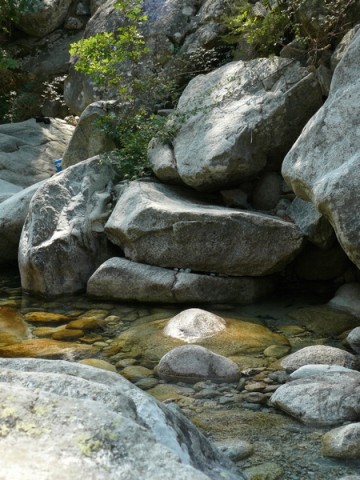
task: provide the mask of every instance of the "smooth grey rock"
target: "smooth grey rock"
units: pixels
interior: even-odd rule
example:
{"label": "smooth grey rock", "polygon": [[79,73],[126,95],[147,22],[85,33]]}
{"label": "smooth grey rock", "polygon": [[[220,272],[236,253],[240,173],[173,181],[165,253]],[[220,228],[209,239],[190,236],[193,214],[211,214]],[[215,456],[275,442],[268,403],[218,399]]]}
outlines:
{"label": "smooth grey rock", "polygon": [[306,238],[312,243],[320,248],[328,248],[334,240],[334,232],[329,222],[316,208],[311,202],[305,201],[297,197],[296,197],[291,204],[286,213],[295,223]]}
{"label": "smooth grey rock", "polygon": [[218,383],[230,383],[238,381],[240,377],[240,369],[234,362],[205,348],[198,345],[185,345],[173,349],[163,356],[156,368],[156,372],[159,377],[168,381],[182,381],[188,383],[195,383],[199,381],[208,380]]}
{"label": "smooth grey rock", "polygon": [[39,37],[43,37],[57,28],[62,24],[67,14],[72,1],[73,0],[48,0],[41,2],[34,2],[34,6],[27,11],[18,15],[14,20],[16,25],[19,29],[32,36]]}
{"label": "smooth grey rock", "polygon": [[313,364],[308,364],[299,368],[289,375],[292,380],[295,380],[312,376],[320,376],[324,373],[343,372],[347,373],[358,374],[360,380],[360,372],[344,367],[337,365]]}
{"label": "smooth grey rock", "polygon": [[[219,480],[224,477],[233,480],[242,480],[241,472],[235,472],[232,466],[178,410],[168,408],[136,387],[121,376],[115,373],[75,363],[29,359],[0,359],[1,392],[16,395],[11,407],[22,404],[25,417],[22,432],[27,427],[27,434],[19,435],[18,443],[11,443],[22,447],[21,440],[28,441],[37,424],[42,428],[37,430],[37,447],[31,450],[36,462],[35,467],[26,451],[20,462],[15,461],[11,463],[21,466],[24,480],[62,479],[64,469],[60,467],[58,456],[70,455],[71,465],[75,461],[90,478],[113,480],[120,478],[136,479],[140,478],[163,480],[173,478],[184,480],[191,478]],[[47,475],[39,476],[39,470],[54,464],[56,468]],[[8,440],[2,435],[0,439],[3,455]],[[74,467],[75,476],[67,475],[71,480],[78,478],[79,470]],[[0,422],[7,423],[3,415]],[[5,461],[11,462],[3,457],[2,470]],[[15,474],[5,479],[17,478]],[[15,435],[16,429],[12,429],[11,435]],[[22,421],[16,417],[20,427]],[[2,408],[7,407],[2,400]]]}
{"label": "smooth grey rock", "polygon": [[360,327],[356,327],[347,335],[346,340],[348,344],[352,349],[352,350],[358,354],[360,354]]}
{"label": "smooth grey rock", "polygon": [[334,52],[331,57],[331,69],[334,71],[337,65],[338,65],[345,53],[353,39],[357,31],[359,30],[360,26],[358,25],[353,28],[346,33],[340,42],[337,46]]}
{"label": "smooth grey rock", "polygon": [[353,263],[360,267],[360,245],[358,241],[358,233],[360,229],[359,217],[355,214],[360,208],[360,198],[358,194],[358,189],[360,182],[360,156],[358,128],[358,111],[357,107],[360,103],[360,78],[357,66],[360,61],[360,30],[354,36],[352,41],[334,73],[329,96],[323,107],[314,115],[303,130],[300,136],[284,160],[282,170],[284,178],[292,187],[296,195],[305,200],[312,202],[321,213],[325,215],[333,227],[340,244]]}
{"label": "smooth grey rock", "polygon": [[275,281],[270,277],[257,278],[253,277],[228,277],[204,275],[195,273],[177,272],[169,269],[133,262],[124,258],[115,257],[108,260],[99,267],[90,278],[87,285],[87,293],[92,296],[100,298],[127,301],[153,302],[164,303],[230,303],[247,304],[252,303],[272,293]]}
{"label": "smooth grey rock", "polygon": [[258,59],[247,62],[232,62],[206,75],[197,76],[189,83],[179,100],[174,121],[178,118],[179,130],[173,142],[176,165],[181,179],[190,186],[200,190],[214,190],[228,187],[235,184],[245,177],[255,174],[264,168],[268,156],[282,157],[289,149],[299,134],[306,122],[322,104],[320,88],[314,76],[296,62],[276,57],[272,59]]}
{"label": "smooth grey rock", "polygon": [[101,129],[97,123],[103,117],[110,114],[112,107],[112,102],[97,101],[88,106],[81,115],[72,137],[66,150],[63,157],[63,165],[65,168],[102,153],[108,152],[116,148],[114,141]]}
{"label": "smooth grey rock", "polygon": [[22,187],[13,184],[0,179],[0,203],[3,202],[14,195],[14,194],[19,193],[22,189]]}
{"label": "smooth grey rock", "polygon": [[322,438],[322,446],[321,453],[325,456],[346,459],[360,459],[360,423],[352,423],[335,429],[334,429],[326,433]]}
{"label": "smooth grey rock", "polygon": [[165,267],[189,268],[196,271],[221,273],[226,275],[251,276],[267,275],[279,271],[294,258],[302,244],[302,236],[294,225],[279,218],[257,213],[230,209],[208,204],[204,201],[204,197],[182,187],[168,186],[149,181],[134,181],[125,188],[117,203],[115,208],[105,227],[106,234],[111,241],[123,249],[126,257],[138,262]]}
{"label": "smooth grey rock", "polygon": [[254,190],[252,194],[252,203],[256,209],[261,210],[271,210],[275,208],[278,203],[280,199],[281,193],[281,186],[282,180],[280,175],[274,172],[266,172],[255,186]]}
{"label": "smooth grey rock", "polygon": [[34,119],[30,119],[23,122],[0,125],[0,179],[12,183],[21,187],[26,187],[45,179],[56,173],[53,161],[62,157],[65,150],[74,130],[74,127],[59,119],[51,119],[51,124],[36,123]]}
{"label": "smooth grey rock", "polygon": [[360,317],[360,283],[353,282],[342,285],[336,292],[334,297],[329,301],[329,305],[334,308],[348,312],[357,317]]}
{"label": "smooth grey rock", "polygon": [[271,404],[306,424],[322,426],[335,425],[350,421],[356,421],[360,419],[360,377],[359,373],[336,372],[332,373],[322,373],[318,376],[314,376],[292,381],[284,385],[281,385],[271,397]]}
{"label": "smooth grey rock", "polygon": [[148,150],[148,159],[150,163],[152,169],[157,178],[159,178],[162,182],[172,184],[183,184],[176,168],[176,164],[173,149],[169,144],[163,144],[159,143],[156,139],[152,139],[149,145]]}
{"label": "smooth grey rock", "polygon": [[44,180],[25,189],[20,189],[19,193],[12,196],[7,200],[1,203],[0,204],[0,264],[9,262],[17,259],[18,255],[18,249],[22,230],[29,208],[30,201],[35,193],[46,181]]}
{"label": "smooth grey rock", "polygon": [[289,355],[281,360],[280,365],[289,372],[292,372],[305,365],[315,364],[332,365],[337,365],[352,369],[357,369],[358,363],[357,358],[350,353],[338,348],[324,345],[312,345],[314,346],[305,347]]}
{"label": "smooth grey rock", "polygon": [[193,343],[199,340],[213,336],[226,329],[226,321],[222,318],[210,312],[196,308],[192,308],[181,312],[169,320],[163,331],[165,335],[175,338],[177,338],[187,343]]}
{"label": "smooth grey rock", "polygon": [[19,249],[19,266],[23,288],[28,291],[51,296],[75,292],[85,288],[88,279],[98,266],[110,256],[106,237],[102,231],[109,214],[114,173],[110,165],[101,162],[97,156],[67,169],[54,176],[38,189],[32,200],[22,233]]}

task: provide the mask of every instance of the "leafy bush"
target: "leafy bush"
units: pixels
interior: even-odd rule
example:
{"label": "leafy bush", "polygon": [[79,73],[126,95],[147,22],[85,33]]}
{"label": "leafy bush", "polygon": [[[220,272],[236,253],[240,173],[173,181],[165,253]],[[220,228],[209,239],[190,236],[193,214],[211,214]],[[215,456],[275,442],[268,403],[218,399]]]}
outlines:
{"label": "leafy bush", "polygon": [[257,55],[268,55],[278,53],[281,48],[292,40],[296,39],[298,44],[306,47],[309,63],[316,64],[324,51],[331,50],[351,26],[351,10],[354,4],[353,0],[263,0],[254,4],[246,0],[229,0],[229,9],[223,20],[228,30],[226,40],[231,43],[243,42],[254,47]]}

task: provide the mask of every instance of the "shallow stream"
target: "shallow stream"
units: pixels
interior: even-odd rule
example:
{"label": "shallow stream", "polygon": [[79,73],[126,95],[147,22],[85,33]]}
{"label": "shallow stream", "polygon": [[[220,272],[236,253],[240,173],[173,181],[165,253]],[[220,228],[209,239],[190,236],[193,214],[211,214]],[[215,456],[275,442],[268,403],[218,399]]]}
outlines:
{"label": "shallow stream", "polygon": [[[346,475],[360,474],[360,460],[335,460],[321,456],[321,437],[326,430],[305,426],[273,408],[268,401],[272,392],[282,380],[272,381],[269,375],[278,372],[282,345],[266,354],[266,337],[263,346],[256,344],[259,339],[253,338],[251,346],[229,356],[238,363],[243,373],[239,384],[214,384],[209,381],[193,385],[181,383],[171,384],[158,379],[153,370],[161,353],[174,346],[160,335],[164,322],[187,307],[121,304],[93,301],[84,295],[68,296],[51,300],[33,297],[23,293],[17,272],[0,273],[0,356],[29,356],[49,358],[64,358],[71,361],[81,361],[115,370],[163,402],[175,402],[187,416],[213,441],[239,459],[238,463],[251,480],[303,480],[313,478],[319,480],[337,480]],[[307,345],[320,344],[340,346],[346,331],[358,325],[359,321],[328,310],[327,298],[316,295],[297,295],[293,294],[270,299],[257,305],[241,306],[213,306],[206,309],[234,322],[241,320],[251,325],[265,327],[271,336],[274,332],[289,342],[288,351],[294,351]],[[60,341],[62,347],[53,346]],[[70,329],[65,327],[75,321]]]}

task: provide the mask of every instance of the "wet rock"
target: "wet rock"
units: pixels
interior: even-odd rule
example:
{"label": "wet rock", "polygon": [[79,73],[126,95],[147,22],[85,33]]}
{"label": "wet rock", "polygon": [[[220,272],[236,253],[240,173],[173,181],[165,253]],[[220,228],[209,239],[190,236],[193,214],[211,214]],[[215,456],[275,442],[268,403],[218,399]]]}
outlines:
{"label": "wet rock", "polygon": [[25,314],[25,319],[30,322],[33,323],[56,323],[61,322],[63,323],[68,322],[68,318],[66,315],[49,312],[35,311],[37,312],[30,312]]}
{"label": "wet rock", "polygon": [[265,349],[263,353],[266,357],[281,358],[288,354],[291,348],[290,346],[284,345],[271,345]]}
{"label": "wet rock", "polygon": [[87,356],[91,356],[97,352],[96,348],[91,346],[75,343],[65,342],[49,339],[29,339],[19,343],[7,346],[0,347],[0,356],[8,358],[22,357],[39,358],[60,358],[69,359]]}
{"label": "wet rock", "polygon": [[83,365],[87,365],[92,367],[97,368],[108,371],[115,372],[117,371],[115,366],[104,360],[93,358],[88,358],[86,359],[80,360],[79,363]]}
{"label": "wet rock", "polygon": [[139,380],[150,376],[153,375],[153,371],[145,367],[143,367],[139,365],[135,365],[133,366],[129,366],[124,368],[121,372],[122,375],[130,381],[134,383],[135,382]]}
{"label": "wet rock", "polygon": [[211,380],[218,383],[227,382],[237,382],[240,376],[240,371],[238,366],[230,360],[214,353],[198,345],[189,345],[175,348],[162,357],[156,369],[157,375],[161,378],[170,381],[183,381],[187,383],[195,383],[202,380]]}
{"label": "wet rock", "polygon": [[277,480],[283,478],[283,470],[280,465],[272,462],[262,463],[262,464],[247,468],[246,467],[244,471],[247,476],[248,480]]}
{"label": "wet rock", "polygon": [[[267,328],[261,325],[251,322],[251,319],[245,319],[241,320],[223,316],[226,322],[226,329],[214,336],[198,340],[197,344],[225,357],[233,357],[241,365],[247,361],[252,362],[253,358],[252,356],[245,358],[245,354],[262,353],[267,346],[278,344],[279,345],[289,345],[288,340],[283,336],[272,332]],[[167,324],[169,319],[148,322],[135,326],[122,333],[116,338],[105,351],[106,355],[111,357],[119,353],[123,354],[125,358],[142,358],[146,365],[154,366],[164,355],[172,349],[185,344],[181,340],[169,337],[164,335],[163,330]]]}
{"label": "wet rock", "polygon": [[288,314],[289,318],[296,320],[300,325],[304,325],[306,329],[313,332],[319,336],[336,336],[358,325],[359,320],[350,313],[337,310],[330,305],[319,305],[300,308],[295,310],[291,310]]}
{"label": "wet rock", "polygon": [[254,449],[253,445],[248,442],[244,440],[234,440],[231,441],[216,442],[216,446],[226,455],[233,461],[237,461],[245,459],[249,457],[254,453]]}
{"label": "wet rock", "polygon": [[292,381],[284,385],[281,385],[271,397],[271,403],[276,407],[291,415],[306,424],[322,426],[333,425],[338,425],[344,422],[360,420],[360,373],[335,372],[333,373],[323,373],[318,376],[311,376],[301,379]]}
{"label": "wet rock", "polygon": [[360,456],[360,423],[352,423],[335,429],[334,429],[326,433],[322,438],[322,447],[321,452],[324,456],[347,459],[358,459]]}
{"label": "wet rock", "polygon": [[164,334],[171,337],[176,338],[188,343],[192,343],[205,338],[213,336],[222,331],[226,328],[226,323],[224,319],[216,315],[201,309],[189,309],[180,313],[171,319],[169,321],[164,329]]}
{"label": "wet rock", "polygon": [[[120,197],[105,227],[106,234],[112,242],[123,249],[126,257],[135,261],[165,267],[189,268],[196,271],[211,272],[236,276],[259,276],[277,272],[297,254],[302,244],[302,236],[294,225],[279,218],[257,213],[230,209],[205,203],[204,197],[184,188],[164,185],[149,181],[136,181],[130,183]],[[191,242],[192,248],[187,248]]]}
{"label": "wet rock", "polygon": [[352,369],[356,369],[358,365],[357,357],[350,353],[335,347],[320,345],[314,345],[303,348],[292,354],[284,358],[280,362],[281,366],[289,372],[292,372],[305,365],[314,364],[337,365]]}
{"label": "wet rock", "polygon": [[22,286],[25,290],[35,293],[54,296],[66,293],[72,293],[85,288],[88,279],[98,266],[109,257],[109,247],[103,231],[103,226],[109,216],[109,203],[111,199],[112,181],[114,174],[109,164],[102,164],[97,156],[71,167],[53,177],[37,191],[32,200],[31,207],[22,232],[19,249],[19,264]]}
{"label": "wet rock", "polygon": [[18,342],[22,339],[28,337],[28,326],[24,320],[24,317],[14,308],[6,306],[0,306],[0,331],[2,342],[3,343],[6,338],[5,334],[8,335],[8,340],[12,339]]}
{"label": "wet rock", "polygon": [[84,331],[82,330],[68,329],[62,329],[62,330],[55,332],[51,335],[54,340],[65,341],[76,340],[84,336]]}
{"label": "wet rock", "polygon": [[99,267],[90,278],[87,285],[87,291],[88,295],[99,298],[128,301],[167,303],[234,303],[245,304],[252,303],[264,297],[272,292],[275,280],[270,277],[259,278],[251,277],[235,277],[213,276],[187,272],[178,272],[168,269],[134,262],[123,258],[115,257],[108,260]]}

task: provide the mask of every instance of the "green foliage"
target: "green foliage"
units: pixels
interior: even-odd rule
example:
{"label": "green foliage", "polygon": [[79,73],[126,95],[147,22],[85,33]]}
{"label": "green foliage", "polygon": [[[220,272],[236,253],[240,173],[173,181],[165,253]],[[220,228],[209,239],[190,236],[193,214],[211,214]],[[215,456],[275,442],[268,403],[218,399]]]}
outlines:
{"label": "green foliage", "polygon": [[137,83],[136,78],[131,78],[120,72],[119,66],[125,62],[140,62],[143,57],[148,52],[140,29],[141,24],[148,19],[142,12],[142,0],[117,0],[114,5],[121,13],[123,20],[123,25],[117,28],[116,32],[104,32],[82,40],[71,45],[70,53],[78,58],[76,65],[76,70],[89,76],[98,85],[105,88],[116,87],[121,95],[126,98],[131,96],[132,90],[136,89]]}
{"label": "green foliage", "polygon": [[151,139],[159,136],[165,126],[166,118],[153,114],[148,114],[143,110],[139,110],[138,112],[119,123],[117,118],[107,117],[101,119],[100,127],[104,129],[119,145],[119,148],[110,154],[105,154],[105,158],[113,163],[122,179],[132,180],[151,175],[151,170],[147,155],[147,148]]}
{"label": "green foliage", "polygon": [[261,3],[259,2],[255,5],[250,4],[247,0],[235,0],[230,3],[230,12],[223,19],[229,31],[228,35],[224,38],[230,43],[238,43],[240,39],[255,47],[259,55],[269,55],[275,53],[276,47],[282,43],[287,30],[291,27],[289,17],[286,10],[281,2],[272,7],[269,0],[265,0]]}
{"label": "green foliage", "polygon": [[339,40],[351,26],[349,13],[353,5],[353,0],[265,0],[253,4],[246,0],[229,0],[229,6],[228,13],[224,16],[223,21],[229,32],[225,38],[230,43],[243,43],[253,46],[258,55],[269,55],[278,53],[280,48],[296,38],[298,44],[306,46],[309,63],[317,63],[321,53],[334,47]]}
{"label": "green foliage", "polygon": [[147,158],[147,146],[151,139],[158,134],[165,122],[164,118],[154,114],[151,107],[157,98],[170,95],[171,86],[160,81],[155,72],[148,71],[146,75],[137,75],[137,70],[143,67],[148,51],[141,31],[141,27],[147,19],[143,12],[143,0],[117,0],[114,4],[121,14],[123,24],[114,32],[104,32],[82,40],[71,45],[70,54],[77,56],[76,70],[90,77],[94,83],[103,89],[114,92],[120,106],[117,116],[108,116],[101,119],[99,126],[110,136],[114,139],[119,148],[106,157],[112,161],[123,178],[132,179],[150,175],[151,171]]}

